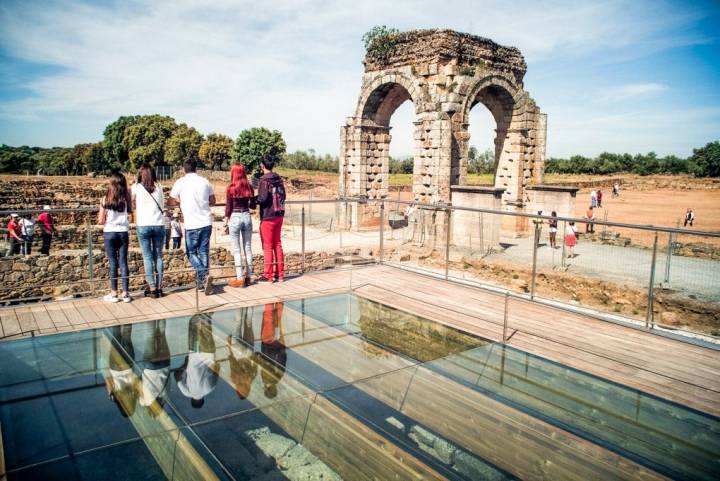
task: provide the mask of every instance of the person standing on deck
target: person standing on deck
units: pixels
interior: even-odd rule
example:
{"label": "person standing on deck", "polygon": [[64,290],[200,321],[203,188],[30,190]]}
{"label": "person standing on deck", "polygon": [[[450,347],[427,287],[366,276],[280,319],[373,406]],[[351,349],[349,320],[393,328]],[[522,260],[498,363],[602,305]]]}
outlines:
{"label": "person standing on deck", "polygon": [[176,181],[170,193],[169,205],[179,205],[182,211],[185,225],[185,240],[186,254],[196,273],[196,285],[198,289],[203,289],[206,295],[210,295],[212,291],[212,276],[208,273],[209,267],[209,252],[212,229],[212,215],[211,206],[215,205],[216,201],[212,186],[209,181],[196,173],[197,167],[197,160],[186,160],[183,166],[184,176]]}
{"label": "person standing on deck", "polygon": [[144,162],[138,170],[137,181],[131,188],[137,231],[137,236],[142,251],[144,268],[148,285],[144,292],[145,297],[159,298],[163,295],[162,291],[163,271],[164,273],[162,251],[165,233],[164,220],[164,200],[162,188],[157,180],[154,168]]}
{"label": "person standing on deck", "polygon": [[40,229],[42,244],[40,252],[44,255],[49,255],[50,246],[55,229],[54,226],[54,221],[50,212],[51,208],[48,204],[43,207],[43,212],[36,218]]}
{"label": "person standing on deck", "polygon": [[232,167],[230,174],[231,181],[227,188],[224,225],[230,236],[236,272],[236,278],[229,281],[230,287],[244,287],[252,284],[253,258],[251,246],[252,236],[252,225],[251,212],[256,206],[256,199],[252,188],[247,178],[245,166],[237,164]]}
{"label": "person standing on deck", "polygon": [[260,234],[264,257],[264,274],[260,280],[270,282],[275,279],[279,282],[284,282],[284,255],[281,240],[281,234],[284,215],[285,190],[282,178],[272,171],[274,164],[272,160],[262,159],[261,163],[263,174],[260,179],[257,200],[260,210]]}
{"label": "person standing on deck", "polygon": [[[109,271],[111,292],[102,298],[105,302],[117,303],[119,299],[126,303],[131,302],[129,291],[128,265],[129,227],[128,215],[132,212],[132,202],[125,176],[117,171],[110,176],[107,193],[101,201],[98,217],[98,224],[103,225],[103,233],[105,249],[109,264]],[[118,296],[118,269],[122,277],[123,296]]]}

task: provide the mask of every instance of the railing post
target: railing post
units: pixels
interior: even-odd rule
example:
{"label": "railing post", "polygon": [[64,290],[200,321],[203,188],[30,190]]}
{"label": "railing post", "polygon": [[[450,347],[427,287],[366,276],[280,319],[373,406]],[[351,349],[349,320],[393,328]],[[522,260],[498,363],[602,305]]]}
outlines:
{"label": "railing post", "polygon": [[667,255],[666,260],[665,273],[665,277],[664,282],[669,284],[670,274],[670,268],[672,256],[673,243],[673,239],[674,233],[670,232],[668,238]]}
{"label": "railing post", "polygon": [[645,327],[649,329],[654,325],[653,313],[654,295],[654,284],[655,268],[657,253],[658,237],[658,233],[656,230],[655,234],[653,248],[649,282],[648,295],[648,305],[646,317],[646,323]]}
{"label": "railing post", "polygon": [[562,231],[558,232],[561,236],[562,240],[562,244],[561,267],[564,268],[566,267],[566,242],[565,244],[566,221],[563,221],[562,226]]}
{"label": "railing post", "polygon": [[504,304],[503,330],[502,335],[502,344],[505,345],[507,336],[506,335],[508,318],[509,292],[506,291],[505,295]]}
{"label": "railing post", "polygon": [[532,273],[531,281],[530,296],[531,300],[533,300],[535,295],[536,278],[537,264],[537,257],[538,245],[540,237],[541,221],[539,218],[534,221],[535,226],[534,233],[533,250]]}
{"label": "railing post", "polygon": [[302,204],[301,211],[301,273],[305,273],[305,261],[306,263],[305,254],[305,243],[306,239],[305,234],[305,206],[306,205]]}
{"label": "railing post", "polygon": [[451,209],[447,207],[446,211],[445,239],[446,240],[445,249],[445,280],[447,281],[449,278],[449,268],[450,246],[451,222]]}
{"label": "railing post", "polygon": [[384,249],[384,215],[385,207],[384,200],[381,200],[380,209],[380,218],[379,235],[380,235],[379,242],[379,263],[381,264],[383,263]]}
{"label": "railing post", "polygon": [[88,269],[89,279],[91,290],[94,296],[95,291],[94,274],[94,267],[93,244],[93,237],[91,217],[93,216],[92,212],[88,212],[86,220],[86,233],[87,237],[88,259]]}

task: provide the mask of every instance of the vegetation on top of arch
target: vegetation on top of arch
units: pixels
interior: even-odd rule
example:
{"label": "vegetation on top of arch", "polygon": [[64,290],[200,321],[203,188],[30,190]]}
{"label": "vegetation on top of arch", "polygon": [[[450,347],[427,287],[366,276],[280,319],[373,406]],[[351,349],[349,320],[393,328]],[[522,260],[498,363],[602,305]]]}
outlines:
{"label": "vegetation on top of arch", "polygon": [[399,30],[382,25],[374,27],[363,35],[362,39],[365,46],[367,55],[374,60],[380,62],[387,62],[392,55],[396,47]]}

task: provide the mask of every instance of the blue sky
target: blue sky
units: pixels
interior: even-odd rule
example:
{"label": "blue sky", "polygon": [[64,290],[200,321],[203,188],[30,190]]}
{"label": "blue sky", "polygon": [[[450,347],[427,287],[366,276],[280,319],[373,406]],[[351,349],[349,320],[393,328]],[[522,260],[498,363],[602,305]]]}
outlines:
{"label": "blue sky", "polygon": [[[602,151],[689,155],[693,149],[720,137],[720,2],[606,1],[418,1],[403,0],[327,1],[305,0],[152,2],[139,0],[94,2],[4,0],[0,5],[0,143],[15,145],[70,145],[101,140],[103,127],[121,115],[160,113],[197,127],[202,133],[221,132],[234,137],[243,129],[260,125],[283,131],[289,150],[315,148],[319,153],[338,153],[339,128],[356,104],[362,73],[362,34],[378,23],[405,29],[444,27],[478,34],[521,49],[529,66],[524,87],[549,116],[548,156],[595,155]],[[412,153],[412,108],[409,102],[400,107],[390,122],[394,126],[391,154],[399,156]],[[482,149],[490,147],[495,123],[481,104],[472,110],[470,142]]]}

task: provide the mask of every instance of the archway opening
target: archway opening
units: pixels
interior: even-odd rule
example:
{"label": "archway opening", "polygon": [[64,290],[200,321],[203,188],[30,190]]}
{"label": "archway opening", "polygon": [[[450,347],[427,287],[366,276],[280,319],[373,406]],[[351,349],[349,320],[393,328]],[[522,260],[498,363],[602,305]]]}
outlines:
{"label": "archway opening", "polygon": [[468,124],[469,142],[467,156],[469,173],[474,171],[480,174],[492,174],[492,184],[497,185],[498,172],[503,154],[509,152],[508,135],[514,107],[514,100],[508,91],[498,85],[491,85],[481,89],[470,103],[470,108],[467,116]]}

